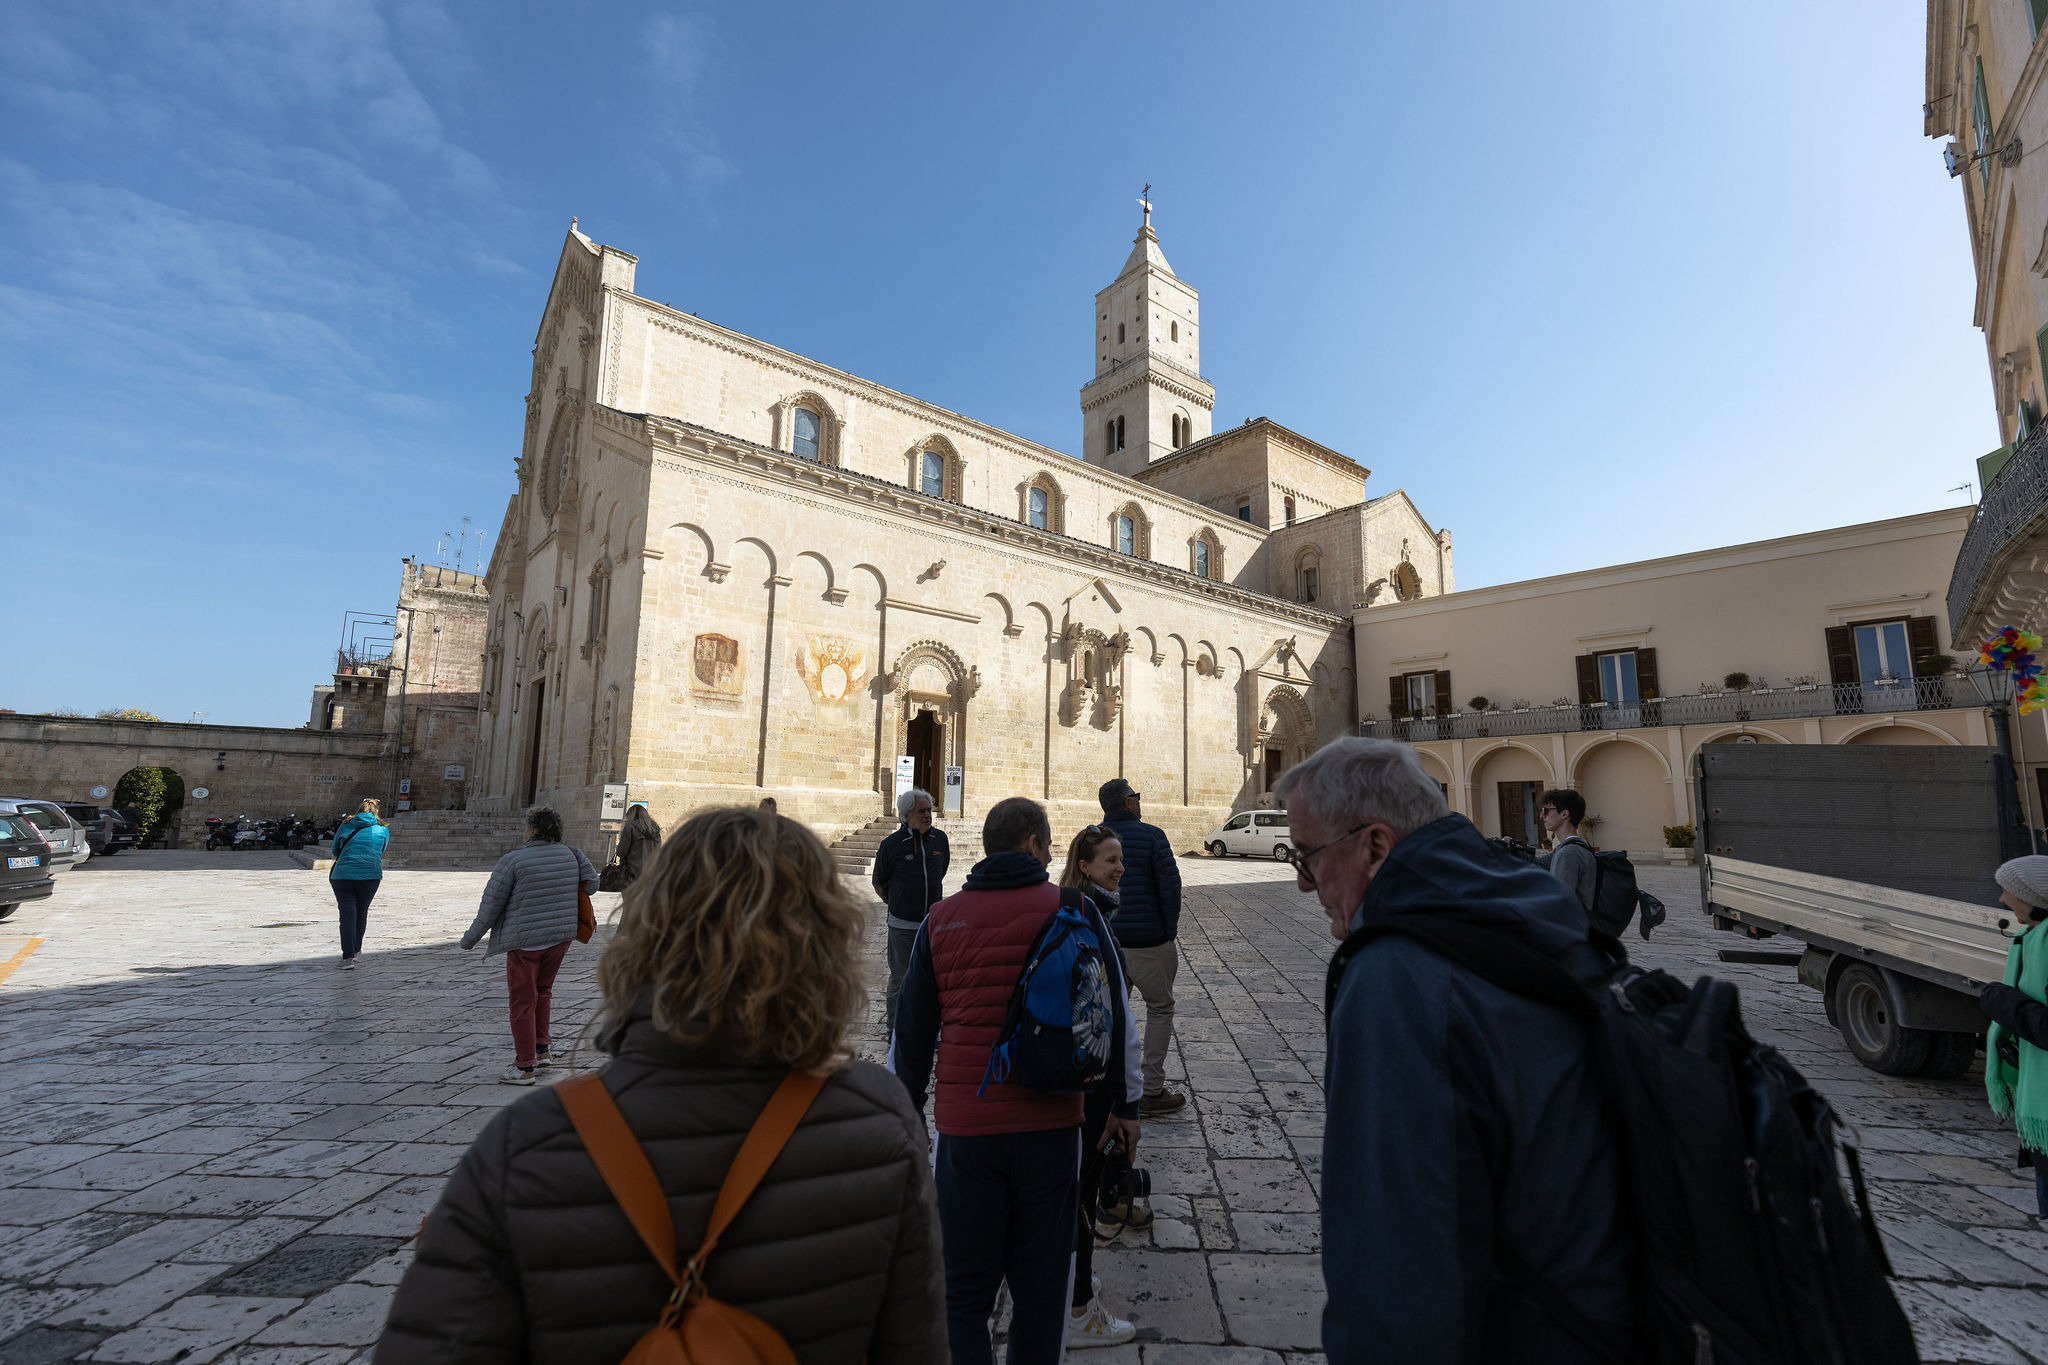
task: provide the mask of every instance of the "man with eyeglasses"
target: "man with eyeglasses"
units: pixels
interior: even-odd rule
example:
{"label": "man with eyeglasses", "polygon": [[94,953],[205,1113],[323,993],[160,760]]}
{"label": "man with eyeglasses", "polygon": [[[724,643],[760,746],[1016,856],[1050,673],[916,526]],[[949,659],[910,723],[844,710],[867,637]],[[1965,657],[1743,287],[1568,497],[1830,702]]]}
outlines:
{"label": "man with eyeglasses", "polygon": [[[1323,1341],[1330,1365],[1391,1361],[1420,1365],[1469,1361],[1571,1363],[1631,1359],[1628,1247],[1620,1212],[1620,1173],[1585,1024],[1558,1008],[1512,993],[1423,941],[1435,922],[1483,944],[1490,935],[1545,955],[1583,986],[1598,988],[1608,969],[1588,940],[1586,914],[1554,876],[1492,845],[1465,817],[1450,813],[1440,790],[1405,743],[1351,737],[1334,741],[1282,776],[1275,793],[1289,811],[1297,887],[1317,896],[1341,947],[1330,971],[1322,1184]],[[1540,1305],[1560,1300],[1585,1320],[1568,1329]],[[1598,1351],[1572,1334],[1590,1323],[1601,1339]],[[1413,932],[1385,932],[1405,920]]]}
{"label": "man with eyeglasses", "polygon": [[914,787],[898,795],[895,804],[901,825],[878,846],[870,882],[886,907],[888,982],[884,1016],[889,1034],[894,1034],[901,985],[916,935],[930,907],[944,897],[944,879],[950,864],[950,847],[946,832],[934,827],[934,802],[929,792]]}
{"label": "man with eyeglasses", "polygon": [[1182,907],[1182,885],[1178,864],[1166,833],[1141,819],[1141,794],[1125,778],[1115,778],[1098,789],[1104,825],[1115,833],[1123,847],[1124,875],[1119,890],[1119,905],[1110,926],[1123,949],[1131,982],[1147,1006],[1142,1055],[1143,1097],[1138,1108],[1141,1119],[1156,1119],[1186,1107],[1187,1095],[1165,1087],[1164,1060],[1172,1041],[1174,1009],[1173,985],[1178,966],[1177,933]]}

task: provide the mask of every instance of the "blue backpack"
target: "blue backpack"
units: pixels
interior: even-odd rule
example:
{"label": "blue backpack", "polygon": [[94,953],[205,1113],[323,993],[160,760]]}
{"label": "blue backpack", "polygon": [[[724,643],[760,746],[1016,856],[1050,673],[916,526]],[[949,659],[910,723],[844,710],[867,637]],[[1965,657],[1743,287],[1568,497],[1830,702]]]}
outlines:
{"label": "blue backpack", "polygon": [[1033,940],[977,1095],[984,1095],[990,1083],[1014,1082],[1040,1092],[1060,1094],[1081,1093],[1097,1088],[1107,1076],[1115,1014],[1104,945],[1086,911],[1081,890],[1062,887],[1059,908],[1049,916]]}

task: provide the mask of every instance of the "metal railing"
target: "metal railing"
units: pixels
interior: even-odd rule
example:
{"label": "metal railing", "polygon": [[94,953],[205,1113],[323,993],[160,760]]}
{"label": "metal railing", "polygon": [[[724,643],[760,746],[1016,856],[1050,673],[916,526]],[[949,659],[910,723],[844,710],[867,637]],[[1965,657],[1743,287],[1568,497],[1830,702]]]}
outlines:
{"label": "metal railing", "polygon": [[1946,600],[1951,632],[1958,635],[1985,585],[1983,579],[1993,560],[2017,538],[2048,514],[2048,421],[2036,427],[2019,446],[1988,487],[1983,490],[1972,525],[1967,532],[1952,573]]}
{"label": "metal railing", "polygon": [[1367,737],[1424,741],[1692,725],[1730,724],[1845,715],[1865,715],[1977,707],[1984,705],[1962,675],[1941,676],[1845,685],[1820,684],[1674,696],[1623,704],[1559,705],[1409,718],[1368,720],[1356,727],[1355,733]]}

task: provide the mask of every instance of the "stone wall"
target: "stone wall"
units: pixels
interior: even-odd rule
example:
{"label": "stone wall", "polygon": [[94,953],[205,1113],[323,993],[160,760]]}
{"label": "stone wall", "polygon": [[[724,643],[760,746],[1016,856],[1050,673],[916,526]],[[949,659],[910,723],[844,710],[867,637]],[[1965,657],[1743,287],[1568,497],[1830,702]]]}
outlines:
{"label": "stone wall", "polygon": [[188,795],[180,818],[187,843],[207,815],[269,818],[292,812],[322,820],[354,809],[362,797],[382,794],[390,783],[390,758],[383,735],[349,732],[0,714],[0,795],[90,801],[93,786],[115,787],[123,773],[134,767],[166,767],[179,773]]}

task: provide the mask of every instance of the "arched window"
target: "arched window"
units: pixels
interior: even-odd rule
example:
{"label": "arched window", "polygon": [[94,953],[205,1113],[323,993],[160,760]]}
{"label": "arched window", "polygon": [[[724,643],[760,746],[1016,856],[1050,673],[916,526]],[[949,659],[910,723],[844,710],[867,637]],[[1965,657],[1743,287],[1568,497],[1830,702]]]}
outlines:
{"label": "arched window", "polygon": [[1126,448],[1126,428],[1124,416],[1120,415],[1114,419],[1115,436],[1114,441],[1114,450],[1121,451]]}
{"label": "arched window", "polygon": [[1170,323],[1170,339],[1176,343],[1178,340],[1178,325],[1176,321]]}
{"label": "arched window", "polygon": [[1177,413],[1171,417],[1171,442],[1172,448],[1177,449],[1182,446],[1181,419]]}
{"label": "arched window", "polygon": [[1119,514],[1116,520],[1116,547],[1118,552],[1127,555],[1136,555],[1136,521],[1130,514]]}
{"label": "arched window", "polygon": [[1045,488],[1033,486],[1029,489],[1027,495],[1027,520],[1029,525],[1037,529],[1044,530],[1049,529],[1049,493]]}
{"label": "arched window", "polygon": [[945,497],[945,455],[939,450],[925,450],[920,455],[919,491],[929,496]]}
{"label": "arched window", "polygon": [[1207,579],[1211,577],[1211,548],[1207,539],[1196,539],[1194,546],[1194,572],[1197,577]]}
{"label": "arched window", "polygon": [[1285,525],[1293,525],[1296,519],[1296,511],[1295,500],[1291,497],[1283,498],[1284,520]]}
{"label": "arched window", "polygon": [[807,460],[817,461],[820,457],[819,441],[820,431],[820,421],[818,414],[807,408],[799,408],[795,410],[793,450],[796,455]]}
{"label": "arched window", "polygon": [[1105,450],[1111,452],[1117,450],[1116,439],[1116,420],[1112,418],[1105,422]]}
{"label": "arched window", "polygon": [[1318,547],[1312,546],[1306,548],[1298,555],[1296,580],[1297,600],[1306,603],[1316,603],[1320,598],[1320,569],[1321,553]]}
{"label": "arched window", "polygon": [[1142,559],[1149,559],[1151,555],[1150,538],[1150,524],[1144,508],[1135,502],[1128,502],[1110,514],[1108,527],[1112,547],[1116,552]]}

